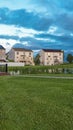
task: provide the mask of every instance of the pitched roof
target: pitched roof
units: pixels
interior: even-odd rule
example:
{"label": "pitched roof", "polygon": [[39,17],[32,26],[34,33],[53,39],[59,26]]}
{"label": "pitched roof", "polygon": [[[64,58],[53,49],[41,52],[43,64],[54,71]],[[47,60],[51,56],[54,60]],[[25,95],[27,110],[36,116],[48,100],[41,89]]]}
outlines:
{"label": "pitched roof", "polygon": [[62,50],[52,49],[43,49],[44,52],[64,52]]}
{"label": "pitched roof", "polygon": [[22,48],[12,48],[16,51],[28,51],[32,52],[33,51],[28,49]]}
{"label": "pitched roof", "polygon": [[0,44],[0,49],[6,50],[5,49],[2,45],[1,46]]}

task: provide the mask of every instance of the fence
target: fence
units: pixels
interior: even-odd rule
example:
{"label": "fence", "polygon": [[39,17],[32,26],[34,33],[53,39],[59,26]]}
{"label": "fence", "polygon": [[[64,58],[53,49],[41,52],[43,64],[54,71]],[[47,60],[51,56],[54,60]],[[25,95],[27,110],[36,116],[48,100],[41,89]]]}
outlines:
{"label": "fence", "polygon": [[25,63],[19,62],[9,62],[3,63],[5,62],[0,62],[0,65],[4,65],[7,64],[9,66],[25,66]]}

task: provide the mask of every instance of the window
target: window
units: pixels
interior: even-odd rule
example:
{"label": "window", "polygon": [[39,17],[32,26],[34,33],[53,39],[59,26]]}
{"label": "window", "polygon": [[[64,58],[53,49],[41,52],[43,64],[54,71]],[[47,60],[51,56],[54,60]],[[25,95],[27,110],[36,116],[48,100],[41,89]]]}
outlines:
{"label": "window", "polygon": [[31,57],[31,52],[29,52],[29,57]]}
{"label": "window", "polygon": [[25,55],[24,54],[23,59],[25,59]]}
{"label": "window", "polygon": [[59,53],[59,56],[61,56],[61,53]]}
{"label": "window", "polygon": [[17,52],[17,56],[19,54],[18,50]]}
{"label": "window", "polygon": [[54,56],[54,58],[57,58],[57,56]]}

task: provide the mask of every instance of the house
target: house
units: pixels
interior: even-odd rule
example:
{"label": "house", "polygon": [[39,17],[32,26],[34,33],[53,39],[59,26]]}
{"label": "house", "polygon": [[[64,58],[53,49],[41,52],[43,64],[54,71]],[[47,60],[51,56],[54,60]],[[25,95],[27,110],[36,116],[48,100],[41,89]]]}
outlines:
{"label": "house", "polygon": [[0,62],[5,62],[6,60],[6,52],[5,48],[1,45],[0,46]]}
{"label": "house", "polygon": [[62,64],[63,63],[64,51],[60,50],[48,49],[44,49],[40,51],[40,65],[51,65]]}
{"label": "house", "polygon": [[31,50],[26,49],[22,48],[12,48],[8,54],[8,59],[15,62],[22,62],[26,64],[24,65],[34,65],[33,58],[33,51]]}

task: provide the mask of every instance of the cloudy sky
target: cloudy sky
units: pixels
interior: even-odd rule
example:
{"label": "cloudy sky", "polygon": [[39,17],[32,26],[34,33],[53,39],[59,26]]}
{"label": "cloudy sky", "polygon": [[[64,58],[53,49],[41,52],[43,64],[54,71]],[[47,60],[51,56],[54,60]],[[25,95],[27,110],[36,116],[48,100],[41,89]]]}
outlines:
{"label": "cloudy sky", "polygon": [[0,44],[4,46],[5,47],[7,51],[15,44],[17,43],[22,44],[26,47],[35,50],[36,52],[39,50],[43,48],[61,49],[68,53],[73,53],[73,0],[32,0],[0,0]]}

